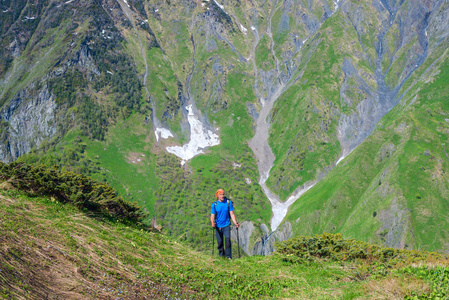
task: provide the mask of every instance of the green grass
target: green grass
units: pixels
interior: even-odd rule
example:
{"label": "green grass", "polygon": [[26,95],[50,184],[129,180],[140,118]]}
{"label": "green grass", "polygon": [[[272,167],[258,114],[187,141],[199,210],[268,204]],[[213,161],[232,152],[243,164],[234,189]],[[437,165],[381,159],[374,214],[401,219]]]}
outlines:
{"label": "green grass", "polygon": [[[409,269],[400,273],[393,270],[380,272],[375,268],[370,270],[363,262],[351,262],[319,260],[301,263],[287,262],[282,255],[245,257],[231,261],[219,259],[211,256],[209,251],[202,253],[194,251],[177,240],[161,234],[106,219],[98,218],[88,212],[83,213],[69,205],[64,205],[46,198],[29,198],[14,190],[7,191],[3,190],[0,197],[0,206],[3,213],[0,217],[1,248],[0,265],[0,295],[4,297],[38,297],[45,293],[56,296],[68,291],[77,298],[140,297],[158,298],[162,297],[201,298],[236,298],[349,299],[379,297],[381,288],[385,282],[393,281],[401,287],[400,296],[436,291],[423,284],[427,279],[420,279]],[[433,263],[445,267],[447,262],[435,258]],[[394,293],[384,290],[387,296]],[[40,268],[40,273],[33,272]]]}
{"label": "green grass", "polygon": [[259,42],[255,50],[256,65],[261,69],[266,71],[274,69],[276,66],[274,57],[270,50],[271,43],[270,39],[268,35],[264,34],[259,41]]}
{"label": "green grass", "polygon": [[[157,188],[158,183],[158,179],[154,172],[155,168],[154,163],[154,155],[151,151],[152,143],[148,141],[147,137],[153,134],[151,126],[142,123],[142,116],[136,115],[125,121],[121,120],[113,127],[110,130],[107,142],[91,141],[86,140],[88,157],[97,162],[102,166],[102,173],[107,174],[99,178],[104,178],[120,192],[124,197],[137,203],[148,210],[150,215],[154,215],[154,192]],[[136,160],[140,158],[140,162]]]}
{"label": "green grass", "polygon": [[[340,29],[330,33],[327,27],[331,25],[330,21],[323,26],[322,30],[326,33],[316,45],[315,54],[311,56],[304,67],[304,78],[314,79],[306,82],[300,81],[284,92],[274,105],[271,118],[272,122],[269,141],[271,147],[276,158],[267,183],[271,190],[280,195],[281,199],[287,199],[297,187],[315,179],[317,175],[336,160],[340,152],[340,147],[335,135],[337,123],[334,115],[336,106],[340,106],[340,96],[337,88],[342,82],[341,70],[335,67],[341,63],[343,58],[337,49],[336,37],[342,38]],[[322,55],[317,53],[326,53],[326,59],[322,60]],[[309,51],[306,46],[305,51]]]}
{"label": "green grass", "polygon": [[[445,83],[448,77],[447,62],[441,65],[441,71],[427,88],[418,92],[416,103],[405,110],[399,105],[386,115],[372,135],[311,190],[303,196],[292,206],[286,218],[294,224],[294,232],[299,235],[323,232],[341,232],[349,236],[376,243],[395,243],[404,247],[431,250],[445,250],[446,232],[449,227],[444,211],[448,204],[446,195],[448,190],[447,177],[444,171],[449,165],[442,144],[447,144],[447,137],[444,133],[449,127],[446,121],[447,102],[443,100],[447,89]],[[392,218],[402,224],[393,240],[385,240],[385,233],[394,231],[385,218]],[[388,156],[384,150],[393,145],[393,150]],[[406,228],[413,228],[413,234]]]}

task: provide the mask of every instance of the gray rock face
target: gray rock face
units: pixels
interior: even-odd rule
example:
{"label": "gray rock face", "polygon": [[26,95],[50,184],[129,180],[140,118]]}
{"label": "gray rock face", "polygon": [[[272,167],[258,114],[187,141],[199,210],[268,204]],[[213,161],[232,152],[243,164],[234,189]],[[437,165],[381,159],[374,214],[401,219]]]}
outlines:
{"label": "gray rock face", "polygon": [[[268,255],[272,254],[275,250],[274,244],[277,242],[284,241],[290,238],[292,234],[292,226],[289,222],[285,222],[282,227],[283,228],[279,228],[274,232],[270,232],[268,228],[265,224],[260,224],[260,230],[256,228],[252,222],[248,221],[245,221],[240,224],[238,235],[239,239],[238,240],[240,247],[247,255]],[[235,227],[232,227],[231,232],[231,239],[235,242],[237,242],[237,231]],[[261,234],[263,236],[255,237],[252,235],[258,235]],[[251,240],[255,240],[254,244],[251,243]]]}
{"label": "gray rock face", "polygon": [[[240,224],[238,235],[238,239],[239,243],[240,246],[247,255],[251,255],[250,240],[251,236],[253,233],[255,228],[252,222],[248,221],[245,221]],[[232,227],[231,234],[231,238],[232,240],[237,241],[237,229],[234,227]]]}
{"label": "gray rock face", "polygon": [[[57,115],[57,110],[58,106],[46,83],[40,90],[36,90],[34,82],[26,88],[18,92],[15,97],[0,110],[0,120],[7,121],[8,127],[3,134],[4,140],[0,146],[0,161],[9,162],[16,160],[18,157],[28,153],[34,148],[38,148],[43,140],[48,140],[56,134],[59,121]],[[82,44],[79,51],[74,54],[72,58],[65,60],[61,58],[62,63],[58,62],[54,68],[47,74],[42,82],[51,78],[62,76],[69,70],[73,68],[77,68],[88,75],[91,80],[95,76],[100,74],[98,68],[94,63],[91,51],[87,44]]]}
{"label": "gray rock face", "polygon": [[20,156],[27,153],[34,147],[38,147],[43,140],[51,138],[57,132],[57,120],[56,115],[57,105],[54,98],[50,93],[46,85],[44,88],[38,91],[37,95],[31,95],[28,90],[23,90],[7,105],[0,111],[0,119],[8,122],[9,126],[6,133],[8,142],[0,144],[0,161],[9,162],[15,160]]}
{"label": "gray rock face", "polygon": [[268,255],[272,254],[275,250],[274,243],[286,240],[290,238],[292,234],[292,226],[290,222],[285,222],[280,230],[280,227],[275,231],[269,234],[267,234],[257,240],[251,252],[252,255]]}
{"label": "gray rock face", "polygon": [[392,201],[390,208],[380,211],[377,216],[382,223],[381,228],[377,232],[377,233],[387,247],[400,248],[404,249],[406,245],[405,242],[408,234],[411,230],[409,225],[410,221],[410,212],[402,207],[398,199],[395,197]]}
{"label": "gray rock face", "polygon": [[[425,3],[416,0],[406,4],[402,1],[388,1],[372,2],[378,11],[377,17],[382,27],[379,31],[378,39],[375,47],[376,53],[374,57],[368,52],[364,54],[375,68],[374,76],[376,83],[375,89],[362,78],[350,60],[346,59],[341,67],[345,75],[345,81],[340,90],[342,105],[353,107],[353,113],[348,115],[342,114],[338,128],[340,141],[345,156],[371,134],[377,122],[400,101],[401,97],[398,93],[405,82],[417,68],[423,64],[428,55],[428,44],[429,39],[428,28],[436,34],[442,34],[439,26],[434,23],[443,21],[440,10],[442,1],[429,1]],[[359,40],[364,48],[362,37],[367,34],[367,18],[354,3],[347,2],[341,7],[348,19],[353,25],[359,36]],[[388,48],[387,36],[395,25],[400,29],[394,49]],[[387,84],[386,78],[395,64],[403,65],[397,72],[395,81],[390,80]],[[364,97],[355,102],[345,95],[348,90],[356,90]],[[398,61],[398,55],[399,51],[405,51],[407,59],[403,61]],[[381,65],[385,59],[389,60],[389,65]],[[348,82],[356,82],[356,84],[349,85]],[[408,28],[416,28],[416,30],[408,30]]]}

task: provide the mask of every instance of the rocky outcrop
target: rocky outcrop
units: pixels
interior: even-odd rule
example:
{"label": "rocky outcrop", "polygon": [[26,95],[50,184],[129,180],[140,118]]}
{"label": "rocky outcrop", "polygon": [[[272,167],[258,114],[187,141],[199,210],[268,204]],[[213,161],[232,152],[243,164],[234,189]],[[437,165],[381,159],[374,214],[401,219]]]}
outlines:
{"label": "rocky outcrop", "polygon": [[410,236],[414,236],[411,232],[410,215],[410,211],[404,208],[404,205],[402,205],[397,197],[394,197],[389,208],[379,211],[377,216],[381,223],[381,227],[376,233],[387,247],[400,248],[406,248],[406,239]]}
{"label": "rocky outcrop", "polygon": [[252,253],[252,249],[250,244],[250,240],[255,228],[252,222],[248,221],[245,221],[240,224],[238,235],[237,234],[237,229],[234,227],[232,227],[231,234],[231,239],[235,241],[237,241],[237,237],[239,238],[238,241],[241,248],[247,255],[251,255]]}
{"label": "rocky outcrop", "polygon": [[0,160],[6,162],[10,162],[27,153],[34,147],[38,147],[43,140],[51,138],[57,132],[57,119],[56,115],[57,105],[54,98],[50,93],[47,86],[45,86],[35,94],[29,89],[20,91],[15,98],[4,107],[0,112],[0,119],[7,122],[8,126],[5,128],[3,133],[7,138],[5,142],[0,145]]}
{"label": "rocky outcrop", "polygon": [[29,152],[34,148],[38,148],[43,140],[48,140],[56,134],[58,126],[57,109],[56,97],[52,94],[48,86],[45,82],[50,79],[62,76],[70,69],[76,68],[86,74],[91,81],[95,76],[100,74],[98,67],[94,63],[90,48],[86,43],[82,43],[79,50],[72,57],[67,59],[64,56],[47,75],[42,81],[45,85],[39,90],[34,82],[26,88],[18,92],[15,97],[0,110],[0,119],[6,122],[7,126],[3,126],[2,133],[2,142],[0,146],[0,160],[6,162],[12,161]]}
{"label": "rocky outcrop", "polygon": [[[271,233],[265,224],[261,224],[260,228],[256,228],[252,222],[248,221],[245,221],[240,224],[238,235],[238,243],[243,251],[248,255],[271,255],[275,250],[275,242],[285,241],[292,236],[292,226],[290,222],[284,222],[282,227]],[[234,242],[234,245],[237,241],[237,231],[234,226],[231,230],[231,238]]]}
{"label": "rocky outcrop", "polygon": [[292,234],[292,226],[290,222],[284,222],[282,228],[279,228],[275,231],[271,233],[265,235],[257,240],[252,250],[252,255],[268,255],[272,254],[275,250],[274,244],[277,242],[284,241],[290,238]]}

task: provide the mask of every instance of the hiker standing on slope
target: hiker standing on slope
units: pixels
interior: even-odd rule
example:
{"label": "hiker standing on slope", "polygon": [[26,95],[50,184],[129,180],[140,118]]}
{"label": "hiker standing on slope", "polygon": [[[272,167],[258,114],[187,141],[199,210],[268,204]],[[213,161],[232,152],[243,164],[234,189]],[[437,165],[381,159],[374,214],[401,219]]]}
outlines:
{"label": "hiker standing on slope", "polygon": [[[211,216],[210,218],[212,227],[216,229],[215,230],[217,240],[219,255],[221,257],[225,255],[228,259],[232,259],[231,243],[230,220],[231,218],[237,229],[239,226],[235,217],[233,204],[230,200],[225,197],[223,189],[218,189],[216,193],[217,200],[212,204],[211,209]],[[225,239],[224,241],[226,246],[224,251],[223,239],[223,235]]]}

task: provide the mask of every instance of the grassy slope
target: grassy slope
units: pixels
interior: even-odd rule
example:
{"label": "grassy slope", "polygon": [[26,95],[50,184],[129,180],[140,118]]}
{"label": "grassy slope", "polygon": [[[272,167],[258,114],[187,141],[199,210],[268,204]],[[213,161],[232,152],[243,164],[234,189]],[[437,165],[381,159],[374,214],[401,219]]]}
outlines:
{"label": "grassy slope", "polygon": [[429,291],[428,284],[414,277],[394,272],[385,272],[384,268],[367,268],[357,263],[320,261],[303,264],[293,264],[282,261],[279,256],[259,257],[246,257],[229,261],[216,258],[204,253],[195,252],[177,241],[160,234],[147,231],[77,210],[69,205],[63,205],[51,199],[43,198],[30,198],[14,190],[1,190],[0,203],[2,214],[0,218],[0,298],[40,298],[49,296],[70,299],[148,297],[153,298],[256,298],[349,299],[374,297],[378,298],[399,299],[414,291],[419,293]]}
{"label": "grassy slope", "polygon": [[[448,204],[448,178],[445,170],[449,167],[449,160],[444,152],[449,126],[446,113],[448,109],[446,96],[449,92],[446,84],[449,77],[449,63],[445,54],[445,43],[433,52],[433,57],[444,56],[431,72],[425,72],[430,62],[422,66],[410,81],[421,75],[429,79],[413,86],[410,90],[406,90],[410,84],[403,88],[407,92],[401,104],[394,108],[378,125],[373,134],[337,167],[321,182],[293,205],[287,219],[294,222],[296,234],[314,233],[326,231],[333,232],[341,232],[367,241],[378,242],[386,242],[383,230],[395,231],[387,225],[387,218],[394,219],[400,228],[396,238],[401,241],[402,246],[431,250],[447,250],[447,231],[449,227],[446,215]],[[431,55],[429,61],[435,60]]]}
{"label": "grassy slope", "polygon": [[300,70],[304,71],[302,78],[285,92],[275,104],[272,114],[273,123],[270,132],[270,144],[276,156],[276,160],[267,182],[271,189],[277,192],[284,199],[291,195],[294,189],[310,180],[313,180],[336,160],[340,153],[340,147],[336,135],[336,129],[340,105],[340,94],[338,88],[342,84],[343,76],[340,68],[346,53],[359,50],[340,46],[345,44],[338,41],[356,39],[356,34],[349,30],[343,30],[345,21],[340,13],[325,22],[319,33],[307,43],[302,50],[304,58]]}

